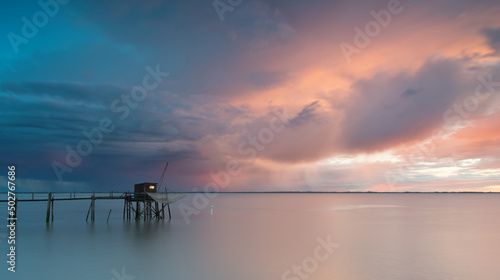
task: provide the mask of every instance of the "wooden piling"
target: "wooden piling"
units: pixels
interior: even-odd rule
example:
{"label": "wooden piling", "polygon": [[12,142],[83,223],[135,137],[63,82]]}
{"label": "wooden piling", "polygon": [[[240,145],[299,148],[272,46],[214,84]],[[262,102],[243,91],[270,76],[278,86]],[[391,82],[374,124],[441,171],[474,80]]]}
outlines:
{"label": "wooden piling", "polygon": [[127,205],[128,211],[128,218],[129,220],[132,219],[132,200],[131,202],[130,197]]}
{"label": "wooden piling", "polygon": [[143,198],[144,210],[144,220],[146,220],[148,215],[147,214],[147,210],[148,210],[146,206],[146,194],[144,191],[142,198]]}
{"label": "wooden piling", "polygon": [[90,203],[86,218],[86,223],[88,220],[88,219],[92,206],[92,201],[91,199],[91,203]]}
{"label": "wooden piling", "polygon": [[170,204],[168,203],[167,205],[168,207],[169,219],[171,219],[171,215]]}
{"label": "wooden piling", "polygon": [[14,206],[15,205],[13,213],[13,218],[16,219],[17,219],[17,211],[19,206],[17,197],[15,197],[15,202]]}
{"label": "wooden piling", "polygon": [[152,218],[152,210],[151,206],[152,208],[152,204],[151,202],[147,202],[148,206],[148,219],[151,220]]}
{"label": "wooden piling", "polygon": [[126,199],[124,199],[123,215],[123,220],[125,220],[125,216],[126,204]]}
{"label": "wooden piling", "polygon": [[91,221],[95,221],[95,192],[93,192],[92,199],[92,206]]}
{"label": "wooden piling", "polygon": [[107,224],[109,222],[109,218],[112,210],[111,208],[108,214],[107,220]]}
{"label": "wooden piling", "polygon": [[160,215],[159,206],[158,202],[155,201],[155,211],[156,219],[158,220],[160,219]]}
{"label": "wooden piling", "polygon": [[51,199],[52,195],[51,191],[48,195],[48,203],[47,208],[46,219],[46,223],[49,223],[50,221],[50,217],[51,203]]}
{"label": "wooden piling", "polygon": [[52,198],[51,201],[51,221],[55,220],[54,219],[54,198]]}
{"label": "wooden piling", "polygon": [[137,220],[140,218],[139,216],[139,212],[140,208],[139,210],[140,204],[139,206],[139,201],[136,201],[135,217],[136,221]]}

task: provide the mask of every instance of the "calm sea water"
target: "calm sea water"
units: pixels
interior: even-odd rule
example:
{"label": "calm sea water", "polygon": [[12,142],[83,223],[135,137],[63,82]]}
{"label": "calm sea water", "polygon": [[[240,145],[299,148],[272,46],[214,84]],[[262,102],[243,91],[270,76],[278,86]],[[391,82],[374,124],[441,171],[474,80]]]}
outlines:
{"label": "calm sea water", "polygon": [[[0,279],[114,279],[118,280],[191,279],[277,279],[401,280],[422,279],[491,280],[500,279],[500,195],[496,194],[221,194],[209,201],[214,205],[213,217],[210,216],[210,206],[202,210],[200,214],[191,216],[189,225],[183,219],[178,207],[182,202],[192,206],[192,194],[172,206],[172,221],[124,222],[122,218],[123,202],[98,200],[95,224],[85,222],[89,201],[55,202],[55,222],[49,226],[45,225],[45,203],[21,202],[18,216],[16,273],[8,272],[6,262],[7,255],[6,227],[0,231],[0,244],[4,263]],[[113,208],[108,225],[106,221],[109,208]]]}

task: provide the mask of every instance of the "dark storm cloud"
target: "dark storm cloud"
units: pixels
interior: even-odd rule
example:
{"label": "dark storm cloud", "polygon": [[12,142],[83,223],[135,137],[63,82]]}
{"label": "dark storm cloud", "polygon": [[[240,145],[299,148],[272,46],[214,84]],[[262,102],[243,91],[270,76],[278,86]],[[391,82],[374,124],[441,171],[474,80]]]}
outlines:
{"label": "dark storm cloud", "polygon": [[320,104],[319,106],[319,101],[315,101],[310,104],[306,105],[296,116],[291,119],[290,120],[290,125],[293,127],[297,127],[302,125],[306,125],[317,117],[316,112],[318,108],[319,110]]}
{"label": "dark storm cloud", "polygon": [[482,33],[486,38],[489,45],[494,51],[495,54],[498,55],[500,54],[500,28],[488,28],[481,30]]}
{"label": "dark storm cloud", "polygon": [[[121,95],[130,93],[130,89],[113,86],[92,86],[79,84],[48,82],[25,82],[21,83],[5,82],[0,84],[0,97],[5,101],[0,104],[0,123],[4,129],[0,132],[2,149],[2,163],[9,164],[5,160],[14,158],[19,162],[33,162],[32,167],[28,166],[31,178],[42,180],[56,179],[50,165],[54,160],[64,162],[66,154],[66,146],[76,147],[77,143],[86,139],[82,132],[84,130],[89,131],[99,126],[99,121],[103,118],[111,119],[116,128],[112,133],[104,135],[104,139],[73,173],[67,175],[68,181],[109,180],[103,172],[93,170],[99,168],[91,163],[102,164],[109,161],[117,161],[110,168],[109,172],[127,169],[119,159],[124,157],[137,158],[145,158],[158,164],[166,159],[173,161],[200,157],[197,146],[188,142],[198,140],[209,131],[217,131],[216,124],[221,122],[209,117],[211,115],[201,110],[195,102],[181,99],[163,92],[153,92],[149,98],[132,110],[129,117],[122,120],[109,108],[112,100],[120,99]],[[174,115],[177,109],[186,111],[185,115]],[[189,141],[182,145],[168,145],[177,141]],[[237,114],[236,110],[226,110],[228,115]],[[88,173],[95,173],[90,179]]]}
{"label": "dark storm cloud", "polygon": [[[75,11],[88,19],[98,22],[100,29],[112,43],[133,46],[133,50],[148,55],[148,61],[161,64],[166,68],[175,68],[176,81],[180,88],[173,85],[172,89],[181,94],[210,94],[224,96],[230,96],[247,94],[248,89],[253,89],[257,86],[268,86],[274,82],[283,80],[286,75],[270,70],[262,70],[259,64],[266,61],[272,53],[293,40],[295,34],[285,17],[273,4],[262,1],[245,2],[232,13],[226,13],[227,19],[221,23],[211,2],[201,1],[158,1],[144,6],[142,2],[132,1],[111,1],[104,3],[97,1],[75,2]],[[260,72],[269,73],[272,77],[264,77]]]}
{"label": "dark storm cloud", "polygon": [[405,90],[402,94],[404,96],[410,96],[418,93],[419,91],[420,93],[420,90],[410,87],[409,88]]}
{"label": "dark storm cloud", "polygon": [[475,85],[472,73],[464,73],[465,66],[461,60],[429,60],[414,74],[402,73],[396,76],[390,76],[383,74],[377,75],[371,79],[360,80],[354,86],[355,93],[348,106],[346,117],[343,123],[343,134],[346,148],[351,150],[368,151],[382,150],[392,146],[419,139],[429,135],[433,129],[443,125],[443,116],[446,110],[460,97],[472,93]]}

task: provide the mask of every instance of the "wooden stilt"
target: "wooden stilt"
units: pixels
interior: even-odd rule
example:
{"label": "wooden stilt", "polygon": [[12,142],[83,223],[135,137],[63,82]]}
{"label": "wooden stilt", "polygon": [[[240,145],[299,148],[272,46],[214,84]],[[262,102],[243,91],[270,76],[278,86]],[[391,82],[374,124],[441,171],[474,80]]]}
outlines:
{"label": "wooden stilt", "polygon": [[47,214],[46,215],[46,223],[49,223],[50,221],[50,215],[51,205],[51,201],[52,193],[49,193],[48,196]]}
{"label": "wooden stilt", "polygon": [[125,220],[125,216],[126,206],[126,199],[124,199],[123,215],[123,220]]}
{"label": "wooden stilt", "polygon": [[92,206],[92,199],[91,202],[89,206],[88,212],[86,217],[86,221],[87,223],[88,219]]}
{"label": "wooden stilt", "polygon": [[159,206],[158,202],[155,201],[155,211],[156,219],[158,220],[160,219],[160,215]]}
{"label": "wooden stilt", "polygon": [[150,221],[152,218],[152,211],[153,213],[152,208],[152,203],[150,202],[148,202],[148,215],[149,213],[148,217]]}
{"label": "wooden stilt", "polygon": [[169,217],[169,221],[171,218],[171,213],[170,206],[171,205],[167,204],[168,208]]}
{"label": "wooden stilt", "polygon": [[130,205],[131,207],[130,203],[131,203],[129,199],[127,199],[127,219],[130,220],[131,210]]}
{"label": "wooden stilt", "polygon": [[110,214],[112,210],[111,208],[108,214],[107,221],[108,224],[109,220]]}
{"label": "wooden stilt", "polygon": [[92,197],[92,206],[91,221],[95,221],[95,191]]}
{"label": "wooden stilt", "polygon": [[52,200],[51,203],[51,221],[55,220],[54,219],[54,198],[50,199]]}
{"label": "wooden stilt", "polygon": [[15,197],[15,207],[13,213],[13,215],[14,213],[13,218],[17,218],[17,211],[19,206],[17,197]]}
{"label": "wooden stilt", "polygon": [[135,218],[137,221],[140,217],[139,216],[139,212],[140,208],[139,210],[140,204],[139,206],[139,201],[136,201]]}
{"label": "wooden stilt", "polygon": [[144,220],[147,220],[147,210],[146,203],[145,199],[146,193],[143,193],[143,197],[144,211]]}

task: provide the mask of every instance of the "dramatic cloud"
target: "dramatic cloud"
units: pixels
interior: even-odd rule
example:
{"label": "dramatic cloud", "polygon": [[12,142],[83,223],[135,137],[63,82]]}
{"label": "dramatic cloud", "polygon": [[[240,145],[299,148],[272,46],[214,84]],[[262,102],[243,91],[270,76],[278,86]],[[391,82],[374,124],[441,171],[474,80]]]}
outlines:
{"label": "dramatic cloud", "polygon": [[486,38],[488,43],[493,50],[494,50],[496,55],[498,55],[500,52],[500,28],[495,29],[491,28],[485,28],[487,29],[483,29],[482,31]]}
{"label": "dramatic cloud", "polygon": [[472,79],[474,73],[466,73],[462,61],[438,60],[436,61],[428,61],[413,74],[403,73],[393,77],[382,74],[377,75],[371,79],[358,81],[353,87],[355,92],[349,102],[346,119],[343,123],[345,139],[345,144],[349,150],[368,151],[383,150],[393,146],[421,140],[430,135],[433,129],[443,125],[443,116],[447,109],[459,98],[474,92],[473,90],[477,81]]}
{"label": "dramatic cloud", "polygon": [[[117,1],[71,1],[32,36],[14,47],[6,35],[0,43],[0,156],[0,165],[18,165],[21,188],[37,190],[130,190],[133,183],[157,180],[165,161],[170,161],[165,185],[171,189],[189,191],[217,181],[217,175],[236,163],[240,171],[222,187],[226,190],[373,190],[378,191],[491,190],[500,184],[498,128],[500,107],[499,13],[500,3],[493,1],[438,2],[434,1],[399,1],[401,11],[384,20],[380,18],[390,1],[245,1],[220,15],[210,1]],[[0,33],[23,35],[23,17],[30,19],[39,6],[34,2],[22,1],[8,4],[2,15],[5,24],[0,27]],[[348,58],[339,46],[344,43],[357,48]],[[398,177],[396,184],[387,179],[387,174]],[[429,147],[423,155],[417,153],[422,145]]]}

